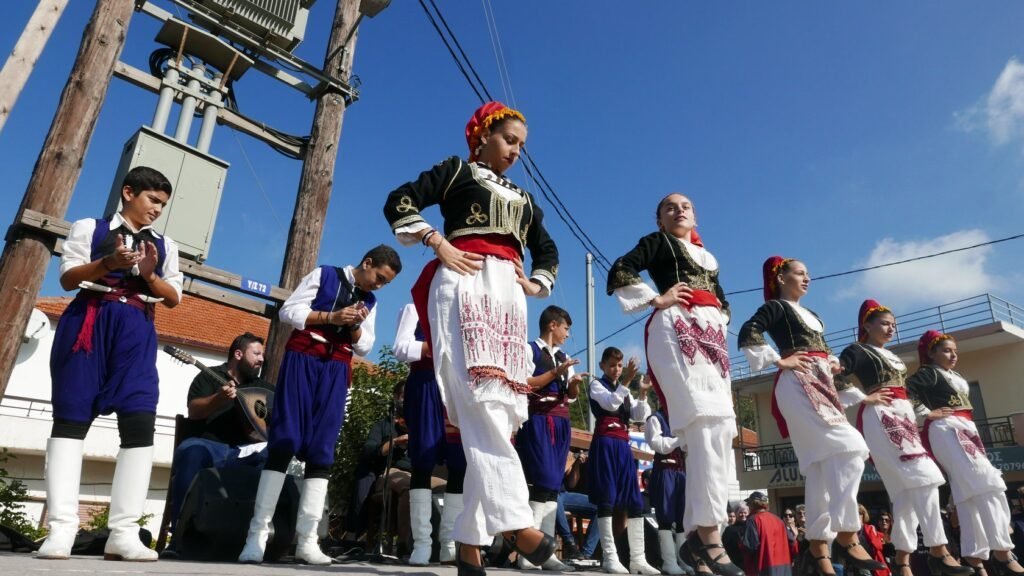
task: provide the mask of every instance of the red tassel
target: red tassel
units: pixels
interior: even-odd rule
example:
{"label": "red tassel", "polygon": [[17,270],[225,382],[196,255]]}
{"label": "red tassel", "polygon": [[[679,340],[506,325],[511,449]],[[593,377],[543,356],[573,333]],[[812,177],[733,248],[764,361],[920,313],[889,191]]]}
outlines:
{"label": "red tassel", "polygon": [[87,355],[92,352],[93,348],[92,338],[100,306],[100,298],[89,298],[86,303],[86,314],[74,345],[71,352],[85,351]]}

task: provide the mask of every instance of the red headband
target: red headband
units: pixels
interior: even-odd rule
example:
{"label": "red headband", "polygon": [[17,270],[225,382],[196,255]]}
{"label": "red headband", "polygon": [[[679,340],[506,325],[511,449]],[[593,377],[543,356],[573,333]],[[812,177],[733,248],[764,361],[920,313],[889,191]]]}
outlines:
{"label": "red headband", "polygon": [[779,296],[776,283],[776,279],[782,267],[787,263],[794,260],[791,258],[784,258],[780,256],[771,256],[763,263],[763,289],[764,299],[766,302],[773,299],[777,299]]}
{"label": "red headband", "polygon": [[869,316],[875,313],[882,313],[884,312],[891,313],[891,309],[880,304],[876,301],[872,299],[868,299],[863,302],[858,313],[858,342],[865,342],[867,338],[867,332],[864,326],[868,320]]}
{"label": "red headband", "polygon": [[492,101],[483,105],[476,110],[466,125],[465,134],[470,153],[469,161],[477,161],[477,149],[480,144],[480,136],[483,131],[488,129],[495,121],[511,117],[525,123],[525,117],[519,112],[506,106],[502,102]]}
{"label": "red headband", "polygon": [[918,350],[920,365],[923,366],[932,363],[928,353],[939,343],[944,340],[955,340],[952,336],[936,330],[929,330],[920,337],[918,345]]}

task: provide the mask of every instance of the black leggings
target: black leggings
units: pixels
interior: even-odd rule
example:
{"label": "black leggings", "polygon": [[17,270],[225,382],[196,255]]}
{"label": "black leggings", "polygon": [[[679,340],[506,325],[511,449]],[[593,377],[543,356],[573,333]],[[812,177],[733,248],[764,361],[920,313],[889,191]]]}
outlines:
{"label": "black leggings", "polygon": [[[117,418],[118,428],[121,442],[120,447],[126,449],[153,446],[154,440],[156,415],[152,413],[133,413],[131,414],[119,414]],[[55,419],[52,426],[51,433],[51,438],[64,438],[80,440],[84,440],[93,422],[77,422],[60,419]]]}

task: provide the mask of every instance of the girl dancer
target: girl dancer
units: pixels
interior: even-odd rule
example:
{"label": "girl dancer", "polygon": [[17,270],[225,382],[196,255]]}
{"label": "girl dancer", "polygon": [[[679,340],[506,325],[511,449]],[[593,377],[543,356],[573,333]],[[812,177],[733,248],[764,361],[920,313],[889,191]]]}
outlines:
{"label": "girl dancer", "polygon": [[[413,299],[433,355],[435,375],[442,388],[450,420],[460,428],[468,466],[463,491],[464,510],[457,519],[453,535],[456,542],[466,544],[456,554],[460,574],[484,574],[478,546],[489,545],[494,534],[502,533],[532,564],[541,565],[554,553],[555,541],[535,528],[522,466],[509,439],[527,417],[527,378],[533,373],[526,336],[526,296],[547,296],[554,284],[558,260],[557,249],[543,226],[542,214],[530,194],[502,176],[517,160],[528,135],[524,115],[497,102],[488,102],[474,113],[465,130],[470,152],[469,162],[453,157],[422,173],[417,180],[403,185],[390,194],[383,211],[399,241],[408,246],[419,241],[434,250],[438,259],[428,264],[413,289]],[[423,219],[420,211],[437,203],[444,217],[443,231],[436,230]],[[533,269],[529,278],[523,270],[524,250],[531,252]]]}
{"label": "girl dancer", "polygon": [[[920,524],[925,545],[930,548],[929,568],[934,576],[967,576],[972,570],[960,565],[948,552],[941,518],[938,488],[944,481],[940,470],[924,448],[917,430],[914,408],[908,398],[905,384],[906,368],[902,360],[884,347],[894,336],[896,321],[890,309],[870,299],[863,302],[858,313],[858,341],[844,349],[839,358],[843,373],[835,381],[843,407],[860,402],[856,424],[870,449],[874,465],[881,477],[892,502],[895,522],[891,533],[896,552],[895,567],[901,576],[913,576],[909,565],[910,555],[917,547],[917,529]],[[858,383],[864,391],[860,390],[853,385]]]}
{"label": "girl dancer", "polygon": [[[806,478],[807,538],[811,541],[809,551],[819,575],[834,574],[829,554],[829,543],[835,537],[848,563],[859,570],[874,570],[884,566],[871,559],[856,536],[861,527],[858,510],[857,493],[868,450],[863,438],[845,417],[833,381],[833,374],[840,372],[840,365],[823,339],[824,325],[815,313],[800,305],[800,299],[806,295],[810,280],[806,266],[801,261],[773,256],[763,264],[765,304],[742,327],[739,334],[739,346],[748,359],[751,369],[757,371],[773,364],[779,369],[774,386],[772,410],[783,438],[791,437],[801,472]],[[781,356],[766,343],[763,335],[768,332],[781,351]]]}
{"label": "girl dancer", "polygon": [[[718,280],[719,268],[717,260],[704,246],[695,230],[696,222],[693,203],[685,195],[674,193],[663,198],[657,206],[656,219],[659,230],[640,239],[636,247],[615,262],[609,274],[608,293],[616,296],[625,312],[630,313],[655,308],[646,326],[646,353],[655,389],[667,414],[671,431],[688,449],[686,457],[686,492],[688,496],[683,521],[683,531],[694,531],[688,545],[698,561],[698,570],[729,576],[742,576],[742,570],[733,563],[722,547],[718,527],[726,522],[729,474],[732,458],[731,443],[736,434],[726,342],[728,304]],[[639,273],[646,270],[656,286],[657,292],[644,283]]]}
{"label": "girl dancer", "polygon": [[938,463],[947,472],[961,527],[961,554],[978,575],[985,573],[983,563],[992,551],[994,565],[1000,575],[1024,574],[1024,570],[1012,553],[1013,545],[1009,534],[1010,514],[1005,494],[1006,487],[999,470],[990,463],[972,417],[968,382],[954,370],[958,359],[956,343],[952,336],[931,330],[921,336],[918,347],[920,367],[906,382],[912,398],[927,410],[923,439]]}

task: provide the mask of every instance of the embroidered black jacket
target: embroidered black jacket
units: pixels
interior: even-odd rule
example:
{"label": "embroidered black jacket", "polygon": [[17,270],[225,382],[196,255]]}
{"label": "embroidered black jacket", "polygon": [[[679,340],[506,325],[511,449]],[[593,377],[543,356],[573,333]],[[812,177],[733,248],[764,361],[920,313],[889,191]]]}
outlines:
{"label": "embroidered black jacket", "polygon": [[[780,300],[770,300],[764,303],[746,323],[741,327],[738,338],[739,348],[743,348],[767,344],[763,333],[768,332],[783,356],[799,351],[819,351],[832,354],[824,339],[823,334],[811,329],[800,317],[796,309]],[[812,315],[821,320],[812,310]]]}
{"label": "embroidered black jacket", "polygon": [[859,342],[850,345],[844,349],[839,358],[843,372],[835,379],[836,389],[843,390],[854,384],[858,384],[868,395],[881,386],[891,387],[905,387],[906,371],[905,367],[901,369],[894,366],[883,356],[870,346]]}
{"label": "embroidered black jacket", "polygon": [[[557,247],[543,226],[543,214],[530,193],[520,188],[507,179],[494,173],[485,163],[466,163],[458,157],[451,157],[421,174],[417,180],[404,184],[389,194],[384,209],[384,214],[393,230],[423,222],[421,211],[432,205],[439,205],[444,221],[444,235],[450,240],[461,236],[490,234],[509,235],[517,240],[521,256],[528,249],[532,259],[532,275],[545,277],[553,286],[557,274],[558,254]],[[502,196],[498,189],[504,189],[511,200]]]}
{"label": "embroidered black jacket", "polygon": [[907,381],[908,392],[913,402],[922,404],[930,410],[947,407],[957,410],[972,410],[968,394],[958,392],[942,373],[932,365],[925,365],[918,369]]}
{"label": "embroidered black jacket", "polygon": [[660,295],[679,282],[686,282],[692,289],[708,291],[715,294],[722,306],[722,310],[728,314],[729,306],[719,282],[719,270],[708,270],[695,261],[681,241],[663,232],[654,232],[641,238],[635,247],[629,252],[615,261],[608,276],[607,292],[610,296],[617,289],[628,286],[643,283],[640,272],[646,270],[654,283]]}

